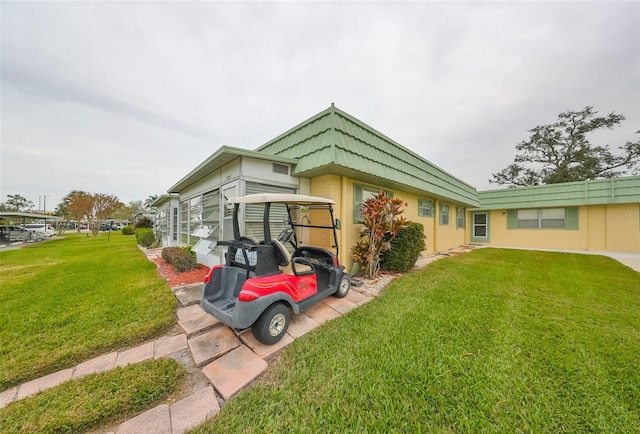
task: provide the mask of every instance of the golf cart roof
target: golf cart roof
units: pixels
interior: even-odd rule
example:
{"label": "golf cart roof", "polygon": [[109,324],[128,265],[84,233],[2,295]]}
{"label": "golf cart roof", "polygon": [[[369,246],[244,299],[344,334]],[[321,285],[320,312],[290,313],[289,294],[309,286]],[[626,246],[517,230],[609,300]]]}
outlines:
{"label": "golf cart roof", "polygon": [[257,194],[254,194],[238,197],[229,198],[229,202],[233,204],[250,203],[283,203],[295,205],[329,204],[335,205],[335,201],[331,199],[320,197],[296,194],[261,193]]}

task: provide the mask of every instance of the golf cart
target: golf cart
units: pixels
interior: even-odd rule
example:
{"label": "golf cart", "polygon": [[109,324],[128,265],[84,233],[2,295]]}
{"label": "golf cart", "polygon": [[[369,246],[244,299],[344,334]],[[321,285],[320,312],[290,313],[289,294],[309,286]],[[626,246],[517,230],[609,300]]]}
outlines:
{"label": "golf cart", "polygon": [[[333,214],[334,200],[319,197],[291,194],[255,194],[228,199],[232,207],[233,240],[218,241],[217,245],[226,247],[225,263],[213,266],[206,277],[200,305],[205,311],[232,328],[239,330],[251,327],[253,334],[258,341],[265,344],[274,344],[284,336],[289,325],[291,311],[297,315],[331,295],[341,298],[346,296],[350,288],[350,278],[338,260],[338,240],[336,231],[340,229],[339,220],[335,220]],[[239,216],[243,212],[246,233],[240,234]]]}

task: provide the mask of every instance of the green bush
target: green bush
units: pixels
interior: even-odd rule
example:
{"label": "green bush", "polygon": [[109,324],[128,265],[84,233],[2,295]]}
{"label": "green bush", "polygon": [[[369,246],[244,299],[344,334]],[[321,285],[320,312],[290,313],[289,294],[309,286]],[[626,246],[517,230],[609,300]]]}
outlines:
{"label": "green bush", "polygon": [[153,228],[153,221],[151,218],[147,217],[142,217],[138,219],[137,219],[135,223],[135,227],[136,229],[143,228]]}
{"label": "green bush", "polygon": [[155,237],[152,229],[148,228],[137,228],[135,232],[136,238],[138,244],[143,247],[148,248],[152,247],[155,243]]}
{"label": "green bush", "polygon": [[406,226],[399,231],[397,235],[391,242],[391,248],[383,253],[381,257],[381,269],[394,272],[405,272],[410,270],[415,264],[419,256],[421,251],[425,249],[424,233],[424,229],[422,224],[414,222],[409,222]]}
{"label": "green bush", "polygon": [[122,230],[121,229],[123,235],[134,235],[135,233],[133,226],[130,225],[123,227]]}
{"label": "green bush", "polygon": [[183,272],[195,269],[197,268],[197,262],[195,257],[190,250],[188,251],[179,247],[172,255],[172,263],[175,268],[177,272]]}

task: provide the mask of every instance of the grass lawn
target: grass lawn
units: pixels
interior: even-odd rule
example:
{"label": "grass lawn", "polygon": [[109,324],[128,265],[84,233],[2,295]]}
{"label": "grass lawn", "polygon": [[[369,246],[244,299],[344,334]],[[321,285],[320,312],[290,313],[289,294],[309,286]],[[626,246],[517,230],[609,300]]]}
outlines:
{"label": "grass lawn", "polygon": [[137,247],[135,237],[112,233],[108,241],[106,233],[97,238],[71,233],[65,238],[28,246],[18,250],[0,251],[0,392],[12,386],[77,364],[92,357],[157,336],[168,329],[175,321],[175,299],[163,279],[157,275],[155,264],[147,260]]}
{"label": "grass lawn", "polygon": [[14,402],[0,410],[0,432],[5,434],[16,433],[72,433],[83,432],[103,426],[122,422],[145,410],[151,408],[170,397],[179,389],[188,372],[174,359],[161,359],[154,361],[148,361],[98,374],[92,374],[77,380],[67,382],[26,399]]}
{"label": "grass lawn", "polygon": [[640,432],[640,275],[608,258],[598,256],[511,250],[481,249],[471,253],[438,261],[393,282],[379,298],[317,329],[291,344],[269,370],[262,380],[227,403],[218,416],[198,428],[195,432],[618,432]]}

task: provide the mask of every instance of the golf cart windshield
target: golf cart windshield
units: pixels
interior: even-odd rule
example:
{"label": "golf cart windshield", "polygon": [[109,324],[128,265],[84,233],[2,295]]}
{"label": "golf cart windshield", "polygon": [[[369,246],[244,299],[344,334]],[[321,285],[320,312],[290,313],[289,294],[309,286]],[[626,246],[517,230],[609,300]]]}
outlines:
{"label": "golf cart windshield", "polygon": [[[299,246],[307,245],[320,247],[332,250],[338,255],[338,246],[336,229],[339,229],[333,216],[333,206],[335,202],[330,199],[312,196],[289,194],[255,194],[241,197],[230,198],[229,202],[234,205],[234,238],[238,239],[242,236],[247,236],[256,240],[268,243],[272,240],[279,240],[291,253]],[[240,234],[240,225],[237,220],[241,203],[244,204],[244,233]]]}

